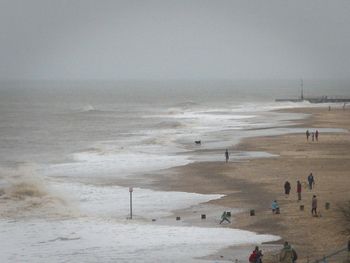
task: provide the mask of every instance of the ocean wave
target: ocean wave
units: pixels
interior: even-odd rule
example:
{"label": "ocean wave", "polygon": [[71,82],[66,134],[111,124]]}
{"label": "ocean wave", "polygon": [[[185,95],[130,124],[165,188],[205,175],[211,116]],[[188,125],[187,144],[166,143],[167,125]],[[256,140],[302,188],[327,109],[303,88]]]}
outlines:
{"label": "ocean wave", "polygon": [[178,121],[164,121],[157,123],[154,127],[158,128],[169,129],[184,128],[185,127],[184,123],[182,123]]}
{"label": "ocean wave", "polygon": [[34,169],[29,166],[25,166],[14,169],[0,168],[0,217],[9,217],[13,218],[30,216],[29,217],[53,215],[60,215],[67,216],[68,214],[73,215],[72,210],[67,199],[60,194],[54,191],[49,187],[49,183],[42,177],[35,173]]}
{"label": "ocean wave", "polygon": [[89,104],[87,105],[86,105],[80,108],[73,109],[73,112],[77,114],[85,114],[98,113],[102,114],[100,113],[107,113],[112,111],[108,110],[99,109]]}
{"label": "ocean wave", "polygon": [[105,149],[94,147],[88,147],[90,148],[83,149],[75,154],[83,154],[85,153],[90,154],[103,155],[107,153],[107,150]]}
{"label": "ocean wave", "polygon": [[178,103],[173,105],[173,107],[177,107],[184,108],[186,109],[190,107],[196,106],[200,105],[196,102],[191,100],[187,101],[186,101]]}
{"label": "ocean wave", "polygon": [[95,108],[91,105],[87,105],[83,107],[82,110],[82,111],[87,112],[91,111],[95,111]]}

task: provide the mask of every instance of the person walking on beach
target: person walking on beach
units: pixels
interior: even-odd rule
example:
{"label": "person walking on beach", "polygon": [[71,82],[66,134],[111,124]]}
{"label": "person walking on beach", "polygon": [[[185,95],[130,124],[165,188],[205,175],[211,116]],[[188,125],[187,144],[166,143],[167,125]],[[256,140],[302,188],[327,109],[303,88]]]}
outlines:
{"label": "person walking on beach", "polygon": [[285,263],[293,263],[293,252],[291,247],[287,241],[285,243],[284,241],[284,246],[280,253],[279,260],[280,262]]}
{"label": "person walking on beach", "polygon": [[307,142],[309,140],[310,134],[309,130],[306,130],[306,136]]}
{"label": "person walking on beach", "polygon": [[288,198],[290,192],[291,186],[289,182],[290,181],[286,181],[284,185],[285,194]]}
{"label": "person walking on beach", "polygon": [[257,245],[254,250],[252,252],[249,258],[249,262],[252,263],[262,263],[262,256],[263,258],[262,250],[259,250],[259,248]]}
{"label": "person walking on beach", "polygon": [[312,131],[311,138],[312,136],[312,141],[314,141],[315,135],[314,131],[313,133]]}
{"label": "person walking on beach", "polygon": [[278,200],[274,200],[271,205],[272,213],[275,214],[280,214],[280,210],[279,205],[277,201]]}
{"label": "person walking on beach", "polygon": [[315,182],[312,172],[311,172],[308,177],[307,179],[308,181],[310,191],[311,189],[312,191],[313,185],[314,187]]}
{"label": "person walking on beach", "polygon": [[225,154],[226,164],[228,162],[229,158],[228,148],[227,150],[226,148]]}
{"label": "person walking on beach", "polygon": [[228,221],[226,222],[231,223],[229,219],[228,220],[229,217],[226,211],[224,211],[221,217],[222,220],[220,222],[221,225],[224,221]]}
{"label": "person walking on beach", "polygon": [[316,195],[313,195],[312,202],[312,208],[311,212],[313,216],[317,216],[317,200]]}
{"label": "person walking on beach", "polygon": [[315,134],[315,138],[317,142],[318,140],[319,133],[318,130],[316,130]]}
{"label": "person walking on beach", "polygon": [[302,200],[301,199],[301,196],[302,186],[299,180],[297,182],[297,187],[298,201]]}

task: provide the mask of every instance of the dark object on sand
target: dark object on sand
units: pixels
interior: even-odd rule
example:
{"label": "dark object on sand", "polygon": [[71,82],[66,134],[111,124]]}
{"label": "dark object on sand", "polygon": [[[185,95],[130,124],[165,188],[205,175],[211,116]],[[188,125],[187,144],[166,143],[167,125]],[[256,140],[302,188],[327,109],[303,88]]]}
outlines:
{"label": "dark object on sand", "polygon": [[228,211],[226,212],[228,217],[231,217],[231,213],[232,212]]}
{"label": "dark object on sand", "polygon": [[204,214],[202,214],[201,217],[201,219],[206,219],[206,215]]}
{"label": "dark object on sand", "polygon": [[181,218],[180,217],[176,217],[176,219],[178,222]]}
{"label": "dark object on sand", "polygon": [[327,202],[325,204],[325,209],[328,210],[330,209],[330,204],[331,203]]}
{"label": "dark object on sand", "polygon": [[200,145],[201,144],[201,140],[197,140],[196,139],[195,144]]}
{"label": "dark object on sand", "polygon": [[256,210],[252,209],[250,211],[250,216],[255,216],[255,211]]}
{"label": "dark object on sand", "polygon": [[289,195],[291,188],[291,186],[289,182],[290,181],[286,181],[284,185],[285,194],[288,195]]}
{"label": "dark object on sand", "polygon": [[304,205],[300,205],[300,211],[304,211]]}

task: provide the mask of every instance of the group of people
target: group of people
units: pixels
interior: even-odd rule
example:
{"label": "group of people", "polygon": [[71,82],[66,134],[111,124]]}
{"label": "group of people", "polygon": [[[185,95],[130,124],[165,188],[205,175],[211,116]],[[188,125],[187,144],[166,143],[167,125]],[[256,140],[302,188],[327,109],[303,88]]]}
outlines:
{"label": "group of people", "polygon": [[306,130],[306,138],[308,142],[309,140],[310,134],[311,136],[312,141],[316,140],[317,142],[319,137],[319,132],[317,129],[315,132],[311,132],[311,134],[309,130]]}
{"label": "group of people", "polygon": [[[308,186],[309,190],[312,190],[314,188],[315,184],[315,180],[312,172],[307,176]],[[317,216],[317,199],[316,195],[313,195],[312,202],[312,209],[311,211],[312,215]],[[298,202],[301,201],[302,184],[298,179],[297,184],[296,191],[298,195]],[[289,196],[291,188],[291,185],[289,181],[286,181],[284,185],[284,192],[287,198]],[[276,200],[274,200],[271,205],[272,211],[275,214],[279,214],[279,208],[278,204]]]}
{"label": "group of people", "polygon": [[[296,252],[292,246],[286,241],[284,244],[282,249],[279,254],[279,261],[283,263],[293,263],[297,261],[298,256]],[[261,251],[257,245],[254,250],[252,252],[249,257],[249,262],[252,263],[262,263],[262,260],[263,256],[262,249]]]}
{"label": "group of people", "polygon": [[[297,255],[296,251],[292,248],[288,242],[285,242],[282,250],[279,255],[279,261],[283,263],[295,263],[297,259]],[[249,263],[262,263],[262,259],[263,255],[262,250],[261,251],[257,245],[249,257]],[[311,134],[309,130],[306,131],[306,138],[308,142],[311,135],[311,141],[318,141],[319,135],[319,131],[311,132]],[[311,212],[312,216],[318,216],[317,211],[317,196],[313,194],[311,208],[312,206]],[[315,185],[315,180],[313,175],[311,171],[307,178],[309,191],[313,189]],[[280,208],[277,200],[273,200],[271,207],[273,214],[280,214]],[[301,201],[302,184],[298,179],[297,182],[296,191],[298,195],[298,201]],[[291,185],[289,181],[286,181],[284,185],[284,191],[286,196],[288,197],[291,189]],[[220,224],[226,221],[230,223],[229,217],[225,211],[222,216]],[[227,148],[225,151],[225,158],[226,164],[229,160],[229,153]]]}
{"label": "group of people", "polygon": [[262,249],[261,251],[257,245],[254,250],[252,252],[249,257],[249,262],[252,263],[262,263],[262,256],[263,258]]}
{"label": "group of people", "polygon": [[[314,188],[315,184],[315,180],[312,171],[308,176],[307,178],[309,190],[312,190]],[[291,185],[289,181],[286,181],[284,185],[284,190],[286,197],[288,197],[290,193],[291,187]],[[302,185],[300,181],[298,179],[297,181],[297,188],[296,188],[298,195],[298,201],[302,200],[301,199]]]}
{"label": "group of people", "polygon": [[[296,191],[298,195],[298,201],[302,201],[301,200],[302,184],[301,183],[298,179],[297,182],[297,184]],[[288,197],[290,193],[291,187],[291,185],[289,181],[286,181],[284,185],[284,190],[286,197]],[[314,180],[312,176],[312,179],[309,180],[313,180],[311,181],[313,182],[309,183],[309,187],[311,187],[310,190],[311,190],[314,183]]]}

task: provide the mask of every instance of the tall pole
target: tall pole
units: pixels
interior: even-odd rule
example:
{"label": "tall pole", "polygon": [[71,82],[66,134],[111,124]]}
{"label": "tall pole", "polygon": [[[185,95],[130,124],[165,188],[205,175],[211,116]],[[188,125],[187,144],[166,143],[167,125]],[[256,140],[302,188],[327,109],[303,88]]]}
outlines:
{"label": "tall pole", "polygon": [[132,196],[133,188],[131,187],[129,187],[130,199],[130,219],[132,219]]}

